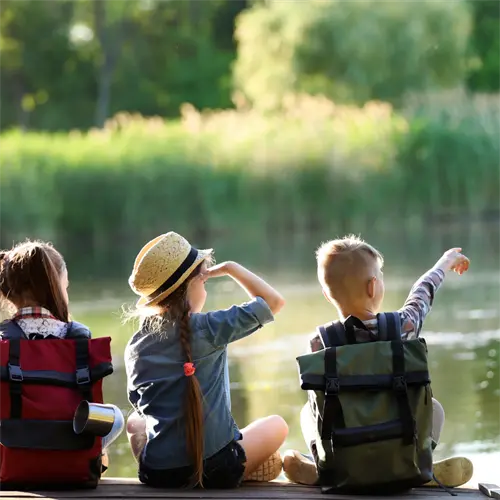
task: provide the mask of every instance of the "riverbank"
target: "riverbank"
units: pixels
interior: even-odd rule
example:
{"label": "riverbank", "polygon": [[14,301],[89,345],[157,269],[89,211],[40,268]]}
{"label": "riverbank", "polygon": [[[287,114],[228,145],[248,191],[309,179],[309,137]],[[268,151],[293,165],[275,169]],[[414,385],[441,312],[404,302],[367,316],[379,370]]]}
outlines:
{"label": "riverbank", "polygon": [[118,245],[126,252],[114,259],[131,259],[133,249],[168,227],[186,235],[198,245],[243,230],[253,242],[331,227],[343,232],[356,228],[357,232],[389,225],[425,227],[433,221],[449,224],[450,218],[480,220],[497,213],[500,190],[498,159],[500,153],[499,106],[497,97],[459,96],[411,103],[405,110],[395,111],[386,103],[370,102],[362,108],[339,106],[322,98],[301,97],[280,115],[264,116],[248,110],[201,113],[187,106],[180,122],[118,114],[104,129],[64,134],[10,133],[2,135],[2,196],[0,200],[2,243],[34,236],[52,240],[80,258],[91,256],[91,265],[102,270],[107,266],[105,255]]}

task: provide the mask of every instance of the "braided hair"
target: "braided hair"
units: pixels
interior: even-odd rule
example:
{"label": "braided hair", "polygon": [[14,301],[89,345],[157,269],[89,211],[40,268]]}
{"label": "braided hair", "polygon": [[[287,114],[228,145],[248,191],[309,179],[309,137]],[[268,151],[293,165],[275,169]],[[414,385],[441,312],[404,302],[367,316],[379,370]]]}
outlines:
{"label": "braided hair", "polygon": [[[188,454],[193,465],[194,471],[190,481],[189,487],[203,486],[204,427],[204,417],[202,392],[197,378],[194,373],[186,377],[187,388],[184,401],[187,448]],[[189,282],[200,274],[202,265],[201,263],[182,284],[182,285],[169,296],[158,304],[158,308],[163,311],[161,323],[172,324],[176,326],[179,334],[179,339],[186,363],[193,363],[191,348],[190,306],[187,296]],[[145,322],[155,322],[155,317],[150,317]]]}

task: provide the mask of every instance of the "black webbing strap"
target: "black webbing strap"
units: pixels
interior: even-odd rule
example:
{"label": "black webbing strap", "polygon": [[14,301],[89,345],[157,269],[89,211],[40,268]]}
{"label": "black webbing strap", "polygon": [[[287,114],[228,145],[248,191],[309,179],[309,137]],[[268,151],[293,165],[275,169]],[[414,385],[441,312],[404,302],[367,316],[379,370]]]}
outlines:
{"label": "black webbing strap", "polygon": [[354,327],[352,323],[347,321],[351,318],[350,316],[342,326],[345,332],[346,343],[349,344],[356,344],[356,337],[354,331]]}
{"label": "black webbing strap", "polygon": [[391,345],[393,364],[393,389],[395,394],[403,430],[403,444],[408,445],[413,443],[416,432],[416,427],[409,401],[407,385],[405,373],[405,364],[403,343],[400,339],[391,341]]}
{"label": "black webbing strap", "polygon": [[363,330],[369,333],[370,332],[366,325],[358,318],[354,316],[350,315],[346,319],[344,323],[344,327],[346,332],[347,339],[349,344],[357,344],[356,334],[355,336],[355,330]]}
{"label": "black webbing strap", "polygon": [[75,339],[76,367],[76,381],[79,388],[82,392],[85,399],[90,402],[92,401],[92,387],[89,363],[89,352],[88,339]]}
{"label": "black webbing strap", "polygon": [[398,312],[393,312],[391,313],[379,313],[377,316],[378,324],[379,340],[384,341],[401,339],[401,318]]}
{"label": "black webbing strap", "polygon": [[9,390],[11,409],[10,414],[10,418],[15,419],[21,418],[22,414],[22,385],[23,377],[20,364],[20,348],[21,340],[17,338],[9,340]]}
{"label": "black webbing strap", "polygon": [[321,335],[325,347],[339,346],[357,344],[355,329],[369,331],[365,324],[358,318],[353,316],[349,316],[344,323],[337,321],[319,327],[318,329]]}
{"label": "black webbing strap", "polygon": [[321,438],[326,441],[334,439],[334,429],[345,428],[345,424],[343,412],[339,396],[339,382],[337,373],[336,352],[336,347],[325,349],[325,376],[326,380],[325,389],[325,396],[322,419],[321,434]]}

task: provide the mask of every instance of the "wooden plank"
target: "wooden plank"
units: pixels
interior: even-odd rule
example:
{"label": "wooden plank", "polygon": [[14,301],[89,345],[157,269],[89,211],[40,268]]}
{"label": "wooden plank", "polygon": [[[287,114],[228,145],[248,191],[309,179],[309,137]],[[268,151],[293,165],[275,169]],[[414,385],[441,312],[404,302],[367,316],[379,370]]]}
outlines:
{"label": "wooden plank", "polygon": [[[34,492],[0,491],[0,498],[12,500],[16,499],[25,500],[29,499],[60,500],[68,499],[79,500],[95,498],[100,499],[123,499],[127,498],[148,499],[164,498],[181,500],[186,499],[214,499],[235,500],[239,499],[272,500],[286,499],[293,500],[337,500],[342,499],[361,500],[380,500],[380,497],[370,496],[362,496],[323,495],[320,488],[297,485],[287,482],[255,483],[245,483],[241,488],[232,490],[180,490],[154,489],[140,484],[139,480],[128,478],[107,478],[102,480],[100,486],[94,490],[77,490],[54,492]],[[416,499],[427,500],[448,500],[449,494],[438,488],[416,488],[409,493],[401,496],[408,500]],[[464,489],[460,488],[456,490],[461,500],[480,500],[485,497],[477,490]]]}

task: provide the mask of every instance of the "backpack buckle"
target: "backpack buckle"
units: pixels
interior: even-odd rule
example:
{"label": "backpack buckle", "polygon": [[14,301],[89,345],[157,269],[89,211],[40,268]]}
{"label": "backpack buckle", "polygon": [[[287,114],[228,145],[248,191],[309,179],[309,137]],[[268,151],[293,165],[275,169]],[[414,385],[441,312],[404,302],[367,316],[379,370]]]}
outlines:
{"label": "backpack buckle", "polygon": [[327,378],[326,383],[326,388],[325,392],[329,395],[334,394],[338,394],[339,392],[340,387],[339,380],[338,378]]}
{"label": "backpack buckle", "polygon": [[86,367],[77,369],[76,372],[76,383],[79,385],[85,384],[89,384],[91,380],[90,377],[90,373],[89,368],[87,365]]}
{"label": "backpack buckle", "polygon": [[8,364],[9,370],[9,379],[12,381],[18,382],[22,382],[23,380],[23,374],[20,366],[18,365],[11,365],[10,363]]}
{"label": "backpack buckle", "polygon": [[405,376],[397,376],[393,378],[393,389],[397,392],[406,392],[407,390],[407,385]]}

